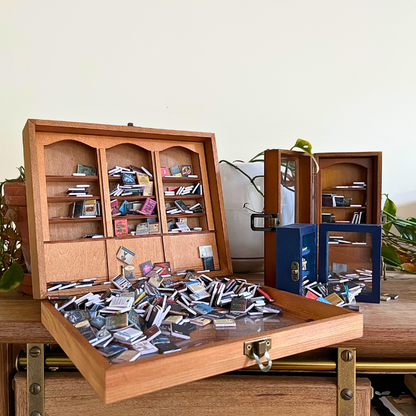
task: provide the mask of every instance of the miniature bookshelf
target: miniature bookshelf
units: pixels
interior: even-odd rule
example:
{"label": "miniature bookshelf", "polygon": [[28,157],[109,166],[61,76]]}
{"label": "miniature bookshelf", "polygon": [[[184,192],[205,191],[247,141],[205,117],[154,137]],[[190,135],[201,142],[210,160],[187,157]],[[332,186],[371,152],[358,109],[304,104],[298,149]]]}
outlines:
{"label": "miniature bookshelf", "polygon": [[[320,153],[315,155],[320,167],[315,183],[315,223],[322,223],[322,214],[333,214],[335,218],[335,224],[352,223],[356,212],[360,224],[380,224],[381,218],[381,153],[358,152],[360,153]],[[371,251],[371,239],[367,233],[349,233],[343,237],[352,244],[341,244],[336,247],[331,245],[331,252],[341,252],[345,250],[353,250],[365,257],[365,247]],[[322,194],[335,194],[351,201],[351,206],[337,206],[333,207],[323,206]],[[353,183],[365,183],[364,187]]]}
{"label": "miniature bookshelf", "polygon": [[[134,263],[137,278],[142,275],[139,265],[146,261],[171,263],[172,272],[189,269],[203,270],[203,263],[199,255],[198,246],[212,245],[215,269],[210,276],[231,274],[231,263],[214,135],[209,133],[181,132],[141,128],[29,120],[24,131],[24,148],[27,177],[29,222],[31,229],[32,272],[34,277],[34,293],[37,298],[46,297],[46,284],[57,279],[76,281],[81,278],[95,277],[98,283],[108,281],[121,272],[121,263],[115,256],[121,245],[135,253]],[[112,197],[109,192],[120,183],[120,178],[109,176],[107,172],[115,166],[127,167],[131,165],[144,168],[152,174],[153,186],[153,195]],[[70,197],[66,194],[67,189],[78,184],[88,185],[92,196],[84,199],[101,201],[101,215],[89,218],[72,218],[67,215],[71,204],[81,198],[76,196]],[[157,202],[152,215],[121,215],[113,217],[110,204],[112,200],[141,202],[148,197]],[[166,215],[165,203],[181,199],[187,205],[201,203],[202,213]],[[202,183],[202,195],[164,196],[166,186]],[[193,177],[162,177],[161,167],[169,168],[174,165],[191,165]],[[148,220],[159,223],[158,233],[131,235],[137,224]],[[192,232],[171,233],[168,227],[169,221],[174,222],[185,219]],[[116,236],[114,229],[114,219],[127,219],[129,235]],[[96,169],[97,176],[73,176],[79,163]],[[104,238],[83,238],[88,234],[99,234]],[[76,289],[68,289],[65,293],[71,294]]]}

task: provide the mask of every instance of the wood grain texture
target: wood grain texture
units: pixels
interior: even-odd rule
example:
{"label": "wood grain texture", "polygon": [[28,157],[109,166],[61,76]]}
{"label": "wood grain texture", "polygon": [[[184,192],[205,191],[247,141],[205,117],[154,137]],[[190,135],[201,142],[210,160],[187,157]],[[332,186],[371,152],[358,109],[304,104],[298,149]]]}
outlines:
{"label": "wood grain texture", "polygon": [[99,239],[94,239],[82,244],[75,242],[71,242],[56,244],[45,244],[45,274],[47,282],[54,281],[76,281],[83,278],[98,278],[102,280],[108,280],[108,272],[106,260],[106,241]]}
{"label": "wood grain texture", "polygon": [[[47,373],[45,377],[45,409],[48,416],[80,415],[97,416],[106,415],[135,416],[139,414],[161,416],[178,414],[185,416],[198,416],[202,415],[213,416],[250,415],[309,416],[313,415],[332,416],[336,415],[336,403],[337,397],[335,377],[307,377],[228,375],[213,377],[128,400],[115,404],[105,405],[81,375],[76,373]],[[357,378],[357,416],[370,416],[371,383],[367,378]],[[20,373],[15,376],[16,416],[24,416],[26,400],[26,373]]]}
{"label": "wood grain texture", "polygon": [[0,415],[6,415],[11,414],[13,402],[12,391],[8,388],[11,384],[14,370],[13,365],[12,345],[8,344],[0,344]]}
{"label": "wood grain texture", "polygon": [[162,237],[158,236],[153,237],[143,238],[122,238],[106,240],[108,265],[110,278],[114,277],[118,274],[122,273],[122,265],[127,264],[120,261],[116,256],[121,246],[125,247],[129,250],[135,253],[132,264],[135,266],[135,272],[137,277],[142,277],[143,275],[140,266],[140,264],[150,260],[152,263],[157,262],[165,262],[165,256],[163,248]]}
{"label": "wood grain texture", "polygon": [[298,296],[268,288],[268,293],[278,300],[277,304],[285,305],[285,314],[294,313],[304,318],[312,318],[313,321],[285,327],[276,330],[256,331],[252,334],[187,349],[174,354],[144,358],[136,362],[113,365],[102,366],[102,372],[97,369],[104,359],[72,325],[47,301],[42,301],[42,321],[69,357],[106,403],[111,403],[173,386],[254,365],[255,361],[244,355],[243,348],[244,341],[253,340],[269,336],[272,340],[272,348],[269,352],[271,360],[326,346],[330,344],[361,336],[362,332],[362,315],[327,305],[317,305],[314,301]]}
{"label": "wood grain texture", "polygon": [[169,261],[173,272],[186,269],[204,270],[202,259],[199,256],[199,246],[210,245],[212,246],[214,259],[214,265],[217,270],[220,268],[216,235],[212,233],[189,233],[181,236],[180,240],[176,235],[171,236],[167,235],[163,236],[164,249],[166,257],[166,261]]}

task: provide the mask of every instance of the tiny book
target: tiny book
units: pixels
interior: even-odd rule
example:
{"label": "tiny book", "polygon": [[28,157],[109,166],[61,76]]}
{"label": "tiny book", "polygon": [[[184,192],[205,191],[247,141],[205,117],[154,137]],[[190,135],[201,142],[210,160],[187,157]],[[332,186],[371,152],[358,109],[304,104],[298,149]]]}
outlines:
{"label": "tiny book", "polygon": [[128,233],[128,223],[127,219],[117,219],[115,220],[114,221],[114,226],[115,234],[116,236],[127,235]]}
{"label": "tiny book", "polygon": [[140,352],[141,356],[159,352],[158,351],[158,349],[152,344],[147,340],[146,340],[133,344],[132,347],[133,349],[139,352]]}
{"label": "tiny book", "polygon": [[144,215],[152,215],[153,212],[157,204],[156,201],[153,200],[149,198],[146,198],[146,199],[141,210],[138,210],[138,213],[140,213]]}
{"label": "tiny book", "polygon": [[175,200],[174,202],[177,207],[182,211],[184,211],[188,210],[188,206],[181,200]]}
{"label": "tiny book", "polygon": [[135,175],[132,173],[123,173],[122,176],[122,180],[124,185],[132,185],[136,184]]}
{"label": "tiny book", "polygon": [[112,283],[119,289],[121,290],[125,290],[129,289],[132,285],[131,284],[125,277],[120,274],[118,275],[112,279]]}
{"label": "tiny book", "polygon": [[77,169],[77,173],[82,174],[83,174],[86,176],[97,176],[97,172],[96,168],[93,167],[80,164],[78,164]]}
{"label": "tiny book", "polygon": [[114,216],[112,217],[121,215],[121,213],[118,206],[118,201],[116,200],[112,200],[110,203],[111,211],[111,215]]}
{"label": "tiny book", "polygon": [[126,247],[122,246],[121,246],[117,254],[117,258],[123,262],[127,264],[131,264],[135,255],[135,253],[127,249]]}
{"label": "tiny book", "polygon": [[166,343],[158,343],[156,346],[158,349],[160,353],[165,354],[174,352],[182,350],[177,345],[172,342],[168,342]]}
{"label": "tiny book", "polygon": [[123,352],[111,361],[113,363],[118,364],[116,363],[130,362],[135,361],[140,356],[140,352],[131,350],[127,350]]}
{"label": "tiny book", "polygon": [[122,267],[122,271],[123,275],[127,280],[134,279],[135,279],[135,266],[133,265],[123,265]]}
{"label": "tiny book", "polygon": [[136,173],[137,178],[138,182],[138,184],[143,185],[150,185],[149,176],[145,173]]}
{"label": "tiny book", "polygon": [[164,177],[168,175],[168,172],[167,167],[161,167],[161,176]]}
{"label": "tiny book", "polygon": [[187,177],[192,174],[192,169],[191,165],[182,165],[181,168],[181,172],[183,177]]}
{"label": "tiny book", "polygon": [[172,176],[182,177],[182,175],[180,167],[177,165],[175,166],[170,167],[170,172]]}
{"label": "tiny book", "polygon": [[96,200],[85,200],[83,205],[83,209],[82,216],[94,217],[97,216],[96,205]]}
{"label": "tiny book", "polygon": [[142,271],[143,276],[146,276],[153,268],[152,262],[151,261],[147,261],[141,264],[140,263],[140,267]]}
{"label": "tiny book", "polygon": [[136,225],[136,235],[150,234],[149,233],[149,224],[146,222],[141,222]]}

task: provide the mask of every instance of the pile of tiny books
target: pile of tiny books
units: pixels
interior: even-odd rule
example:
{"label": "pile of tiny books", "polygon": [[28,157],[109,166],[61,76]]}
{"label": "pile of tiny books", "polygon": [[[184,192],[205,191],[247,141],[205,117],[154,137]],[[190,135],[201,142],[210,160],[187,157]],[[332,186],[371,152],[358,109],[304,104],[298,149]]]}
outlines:
{"label": "pile of tiny books", "polygon": [[303,294],[304,296],[321,302],[354,310],[359,310],[358,306],[355,298],[361,293],[366,290],[366,283],[372,283],[372,270],[363,269],[361,270],[358,269],[353,272],[347,272],[345,265],[334,263],[332,273],[328,277],[328,283],[324,284],[315,281],[310,283],[306,276],[303,280]]}
{"label": "pile of tiny books", "polygon": [[182,186],[167,187],[167,190],[163,192],[165,196],[187,195],[202,195],[202,187],[201,183],[197,183],[196,185]]}
{"label": "pile of tiny books", "polygon": [[142,167],[140,168],[130,165],[129,169],[117,166],[114,168],[108,171],[108,176],[122,179],[123,185],[117,184],[116,187],[110,190],[110,196],[153,196],[153,180],[149,179],[154,177],[146,168]]}
{"label": "pile of tiny books", "polygon": [[175,200],[173,204],[169,202],[165,204],[166,212],[166,214],[184,214],[203,213],[203,209],[201,204],[199,203],[194,204],[190,206],[186,204],[181,200]]}
{"label": "pile of tiny books", "polygon": [[236,328],[236,321],[244,317],[259,318],[272,316],[281,312],[281,308],[272,304],[271,297],[256,284],[251,284],[244,280],[232,278],[213,279],[203,274],[198,276],[192,272],[188,271],[183,281],[173,281],[154,271],[144,278],[127,281],[121,274],[111,280],[116,289],[110,289],[101,294],[88,293],[82,296],[50,296],[49,299],[71,324],[112,364],[133,361],[141,357],[157,353],[165,354],[177,351],[187,347],[183,340],[192,340],[193,331],[205,330],[210,327],[216,330],[232,330]]}

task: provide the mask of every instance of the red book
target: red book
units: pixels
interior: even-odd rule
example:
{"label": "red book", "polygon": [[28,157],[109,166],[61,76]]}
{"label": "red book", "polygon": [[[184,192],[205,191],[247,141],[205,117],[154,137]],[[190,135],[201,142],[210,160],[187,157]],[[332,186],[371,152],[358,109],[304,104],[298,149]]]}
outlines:
{"label": "red book", "polygon": [[127,235],[128,233],[128,223],[127,219],[116,219],[118,220],[114,220],[114,224],[115,234],[117,236],[123,235]]}
{"label": "red book", "polygon": [[313,293],[309,291],[308,291],[306,295],[306,297],[311,299],[315,300],[319,297]]}
{"label": "red book", "polygon": [[168,171],[166,167],[161,167],[161,176],[163,177],[168,175]]}

